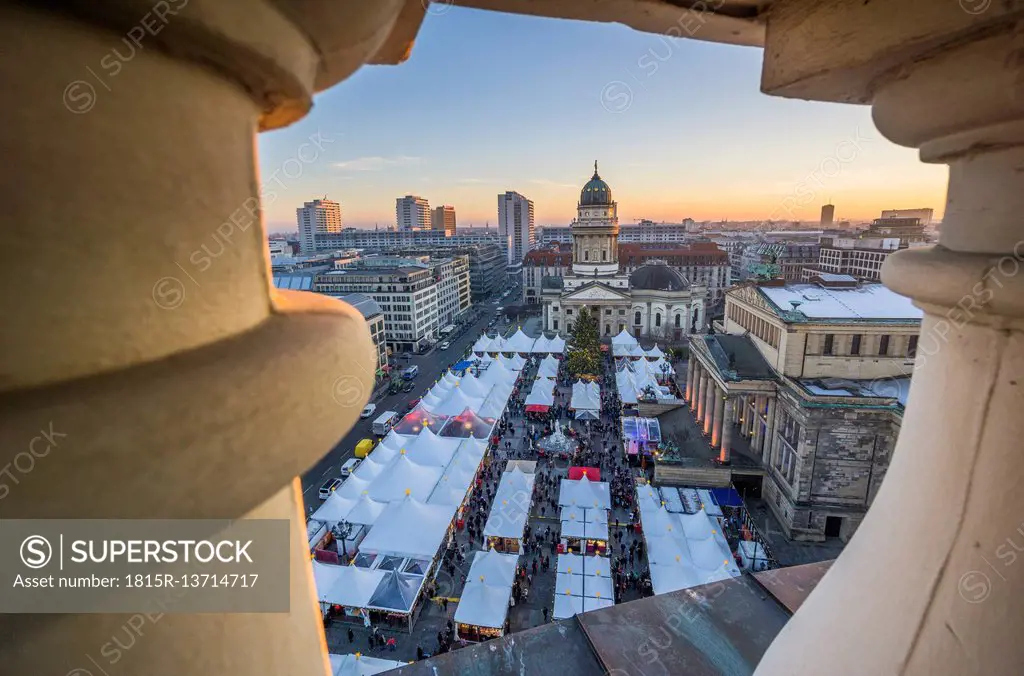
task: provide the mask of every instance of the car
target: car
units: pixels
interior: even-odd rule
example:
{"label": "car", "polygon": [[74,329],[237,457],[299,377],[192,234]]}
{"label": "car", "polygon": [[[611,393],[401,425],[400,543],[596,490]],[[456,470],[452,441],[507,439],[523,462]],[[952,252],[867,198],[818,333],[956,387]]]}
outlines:
{"label": "car", "polygon": [[342,480],[338,478],[328,480],[319,490],[319,500],[325,500],[342,485]]}
{"label": "car", "polygon": [[449,349],[450,345],[450,342],[446,341],[444,342],[443,342],[439,345],[439,349],[443,351]]}
{"label": "car", "polygon": [[365,406],[360,414],[360,418],[364,419],[369,418],[375,413],[376,409],[376,405],[371,403]]}
{"label": "car", "polygon": [[361,459],[350,458],[341,466],[341,477],[347,479],[356,469],[361,463]]}
{"label": "car", "polygon": [[419,398],[415,398],[410,400],[407,404],[407,410],[410,411],[416,408],[416,406],[420,403],[421,399]]}
{"label": "car", "polygon": [[409,393],[415,389],[415,383],[412,381],[408,381],[402,388],[402,392]]}

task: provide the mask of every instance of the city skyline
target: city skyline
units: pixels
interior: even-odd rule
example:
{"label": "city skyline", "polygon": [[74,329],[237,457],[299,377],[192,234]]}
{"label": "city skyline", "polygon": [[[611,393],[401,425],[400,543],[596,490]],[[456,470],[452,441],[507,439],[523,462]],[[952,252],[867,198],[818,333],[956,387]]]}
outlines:
{"label": "city skyline", "polygon": [[[920,164],[915,151],[893,145],[875,130],[868,107],[773,99],[757,92],[761,58],[759,50],[641,34],[619,25],[563,22],[453,8],[440,15],[428,15],[410,60],[400,67],[364,67],[344,86],[317,96],[313,112],[297,125],[259,137],[261,176],[276,179],[263,193],[269,232],[293,229],[295,206],[325,193],[343,204],[346,228],[393,225],[395,198],[409,194],[421,195],[434,204],[454,204],[462,226],[495,224],[495,195],[512,190],[535,202],[537,224],[567,224],[574,215],[579,189],[589,178],[595,158],[616,192],[621,221],[738,220],[818,220],[820,206],[830,200],[837,205],[836,220],[871,220],[883,209],[932,206],[940,220],[945,198],[946,167]],[[319,135],[322,151],[298,170],[287,165],[311,135]],[[394,104],[393,92],[406,90],[409,100],[441,102],[412,109]],[[509,61],[515,58],[515,79],[508,79]]]}

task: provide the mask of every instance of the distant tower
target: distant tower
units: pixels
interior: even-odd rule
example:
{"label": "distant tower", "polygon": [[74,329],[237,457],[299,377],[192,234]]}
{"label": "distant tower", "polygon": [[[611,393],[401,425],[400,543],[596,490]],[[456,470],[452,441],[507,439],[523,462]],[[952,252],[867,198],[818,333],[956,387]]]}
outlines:
{"label": "distant tower", "polygon": [[429,230],[431,226],[431,215],[428,201],[420,196],[408,195],[396,199],[396,222],[397,230],[403,231],[418,230]]}
{"label": "distant tower", "polygon": [[832,226],[834,219],[834,214],[835,208],[833,204],[829,203],[821,207],[820,226],[824,228]]}
{"label": "distant tower", "polygon": [[310,255],[316,252],[316,238],[317,234],[340,233],[343,229],[340,203],[328,200],[326,196],[322,199],[317,199],[310,202],[305,202],[302,207],[296,209],[300,251],[303,255]]}
{"label": "distant tower", "polygon": [[582,188],[577,209],[577,219],[571,224],[573,273],[577,275],[614,275],[619,272],[618,249],[619,226],[617,215],[617,204],[613,201],[610,186],[600,178],[595,160],[595,170],[591,180]]}

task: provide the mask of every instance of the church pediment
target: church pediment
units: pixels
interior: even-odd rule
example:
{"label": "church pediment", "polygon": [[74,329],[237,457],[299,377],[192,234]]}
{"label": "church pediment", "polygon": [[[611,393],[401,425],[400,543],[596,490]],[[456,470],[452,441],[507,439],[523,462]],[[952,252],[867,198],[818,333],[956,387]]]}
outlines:
{"label": "church pediment", "polygon": [[603,285],[597,284],[590,284],[567,294],[562,299],[569,301],[573,300],[588,301],[629,301],[629,296]]}

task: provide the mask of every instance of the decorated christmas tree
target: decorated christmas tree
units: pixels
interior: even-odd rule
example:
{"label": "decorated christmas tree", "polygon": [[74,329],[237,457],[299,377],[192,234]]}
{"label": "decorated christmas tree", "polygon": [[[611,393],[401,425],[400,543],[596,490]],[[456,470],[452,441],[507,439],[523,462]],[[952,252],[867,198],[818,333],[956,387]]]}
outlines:
{"label": "decorated christmas tree", "polygon": [[572,340],[572,347],[568,353],[566,365],[569,372],[575,378],[583,376],[598,376],[601,372],[601,355],[599,343],[597,320],[592,316],[587,308],[583,307],[579,311],[571,330]]}

